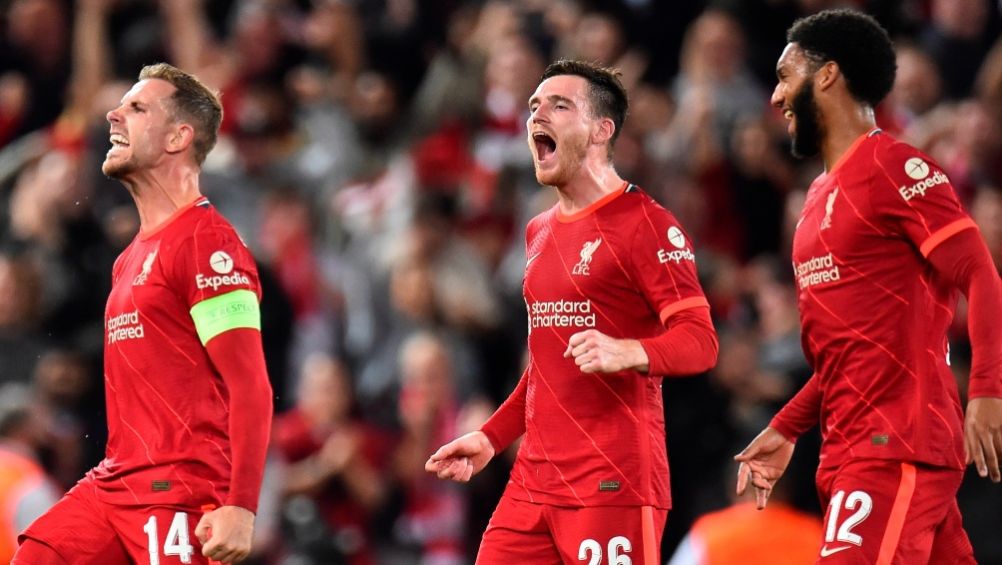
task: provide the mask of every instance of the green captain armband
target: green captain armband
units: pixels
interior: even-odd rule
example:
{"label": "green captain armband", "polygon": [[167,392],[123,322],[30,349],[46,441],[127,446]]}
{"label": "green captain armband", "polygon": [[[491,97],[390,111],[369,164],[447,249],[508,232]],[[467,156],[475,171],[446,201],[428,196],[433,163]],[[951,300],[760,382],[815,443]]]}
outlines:
{"label": "green captain armband", "polygon": [[246,328],[261,329],[260,316],[260,310],[256,294],[249,290],[241,289],[207,299],[196,304],[190,309],[190,313],[203,346],[214,337],[229,330],[240,328]]}

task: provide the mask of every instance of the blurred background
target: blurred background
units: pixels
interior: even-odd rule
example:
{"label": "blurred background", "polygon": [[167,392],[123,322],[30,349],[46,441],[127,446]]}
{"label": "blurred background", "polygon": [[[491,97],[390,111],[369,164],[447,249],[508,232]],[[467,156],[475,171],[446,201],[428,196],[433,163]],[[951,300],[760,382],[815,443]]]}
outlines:
{"label": "blurred background", "polygon": [[[685,549],[715,539],[763,540],[763,531],[788,537],[773,552],[800,541],[816,553],[821,518],[813,483],[819,439],[805,436],[771,511],[749,514],[733,496],[733,457],[811,375],[801,351],[789,252],[792,223],[821,163],[790,158],[784,119],[768,102],[787,27],[798,17],[841,4],[871,12],[891,33],[898,49],[898,82],[877,112],[879,126],[928,152],[943,166],[1002,266],[1002,3],[995,0],[609,0],[0,0],[0,518],[0,562],[9,557],[13,535],[102,458],[106,433],[101,365],[102,319],[112,262],[138,230],[137,214],[125,189],[99,173],[109,136],[104,114],[116,105],[144,64],[168,60],[221,90],[225,113],[221,139],[202,170],[202,190],[239,231],[258,259],[264,288],[263,335],[277,414],[258,522],[255,564],[468,564],[507,478],[511,450],[466,486],[444,483],[423,472],[423,461],[442,442],[479,426],[517,383],[524,358],[526,323],[521,291],[525,223],[555,202],[553,191],[536,185],[525,139],[526,102],[547,63],[565,56],[618,67],[631,96],[631,111],[615,153],[616,168],[674,212],[695,240],[698,267],[721,341],[719,365],[708,375],[665,381],[664,392],[674,505],[663,542],[666,561],[685,540],[675,563],[687,563]],[[979,562],[1002,564],[1002,489],[970,474],[958,496]],[[964,391],[970,353],[962,304],[952,331],[953,368]],[[779,563],[765,551],[760,562]]]}

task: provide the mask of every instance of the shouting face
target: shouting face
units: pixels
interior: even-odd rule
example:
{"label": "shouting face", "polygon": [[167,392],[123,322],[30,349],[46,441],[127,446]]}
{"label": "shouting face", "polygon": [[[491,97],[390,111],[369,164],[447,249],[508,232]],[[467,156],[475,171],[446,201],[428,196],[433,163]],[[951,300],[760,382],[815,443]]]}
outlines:
{"label": "shouting face", "polygon": [[542,185],[562,187],[578,172],[584,162],[597,120],[591,113],[591,107],[588,96],[588,82],[582,77],[574,75],[557,75],[547,79],[539,85],[529,101],[530,114],[527,122],[528,144],[532,153],[537,180]]}
{"label": "shouting face", "polygon": [[164,154],[171,131],[172,120],[168,110],[169,100],[175,89],[170,83],[157,79],[147,79],[137,83],[126,93],[118,107],[108,112],[106,117],[110,125],[110,138],[111,146],[102,165],[102,172],[110,178],[123,179],[139,171],[153,167]]}

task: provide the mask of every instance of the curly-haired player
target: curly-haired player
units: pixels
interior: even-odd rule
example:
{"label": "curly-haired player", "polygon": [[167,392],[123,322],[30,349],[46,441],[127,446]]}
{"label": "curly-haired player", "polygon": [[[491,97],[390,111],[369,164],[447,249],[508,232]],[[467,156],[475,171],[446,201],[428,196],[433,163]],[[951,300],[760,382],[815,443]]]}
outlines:
{"label": "curly-haired player", "polygon": [[[787,116],[796,156],[821,155],[826,168],[809,189],[794,238],[793,263],[799,294],[803,349],[816,374],[739,456],[738,492],[753,484],[760,508],[789,463],[796,438],[820,419],[823,441],[816,486],[828,511],[817,563],[936,564],[975,563],[955,498],[966,464],[974,461],[981,476],[1000,481],[999,458],[1002,453],[1002,324],[1002,284],[978,228],[962,208],[946,175],[932,159],[876,128],[873,108],[891,89],[896,71],[894,50],[886,33],[872,17],[848,10],[830,10],[797,21],[788,32],[788,44],[777,64],[778,83],[771,102]],[[966,420],[950,365],[946,332],[954,313],[958,290],[967,296],[973,360],[969,381]]]}

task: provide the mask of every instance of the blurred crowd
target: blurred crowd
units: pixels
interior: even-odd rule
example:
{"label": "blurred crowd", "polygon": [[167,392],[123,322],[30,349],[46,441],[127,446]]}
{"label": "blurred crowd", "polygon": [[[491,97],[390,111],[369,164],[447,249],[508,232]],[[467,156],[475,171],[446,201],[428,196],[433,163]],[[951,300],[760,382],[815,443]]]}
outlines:
{"label": "blurred crowd", "polygon": [[[1002,4],[994,0],[435,0],[1,0],[0,7],[0,450],[0,516],[34,516],[102,457],[105,433],[101,364],[103,311],[113,260],[137,232],[138,219],[125,188],[101,176],[100,163],[109,145],[105,113],[116,105],[144,64],[167,60],[220,89],[225,110],[221,139],[204,166],[201,189],[238,230],[259,261],[263,286],[263,333],[277,416],[259,518],[255,562],[293,564],[468,564],[507,476],[506,454],[466,486],[444,483],[423,471],[424,460],[444,441],[480,426],[518,381],[524,360],[526,321],[521,289],[526,221],[555,202],[554,193],[537,185],[525,139],[526,102],[546,64],[561,57],[585,59],[620,68],[632,108],[614,154],[617,170],[675,212],[695,240],[698,267],[721,340],[719,365],[707,375],[665,381],[664,392],[674,503],[663,545],[668,559],[697,518],[734,505],[732,457],[810,376],[800,345],[789,250],[793,224],[820,162],[791,159],[785,121],[768,103],[786,29],[796,17],[841,4],[867,10],[889,29],[898,49],[898,76],[892,95],[877,109],[879,126],[931,154],[945,169],[1002,266]],[[980,563],[1002,563],[1002,490],[972,478],[960,490],[961,506]],[[801,439],[793,467],[783,482],[786,507],[816,525],[820,511],[812,482],[819,440],[816,435]],[[970,355],[962,306],[951,338],[952,366],[963,386]],[[18,523],[0,523],[1,560]]]}

